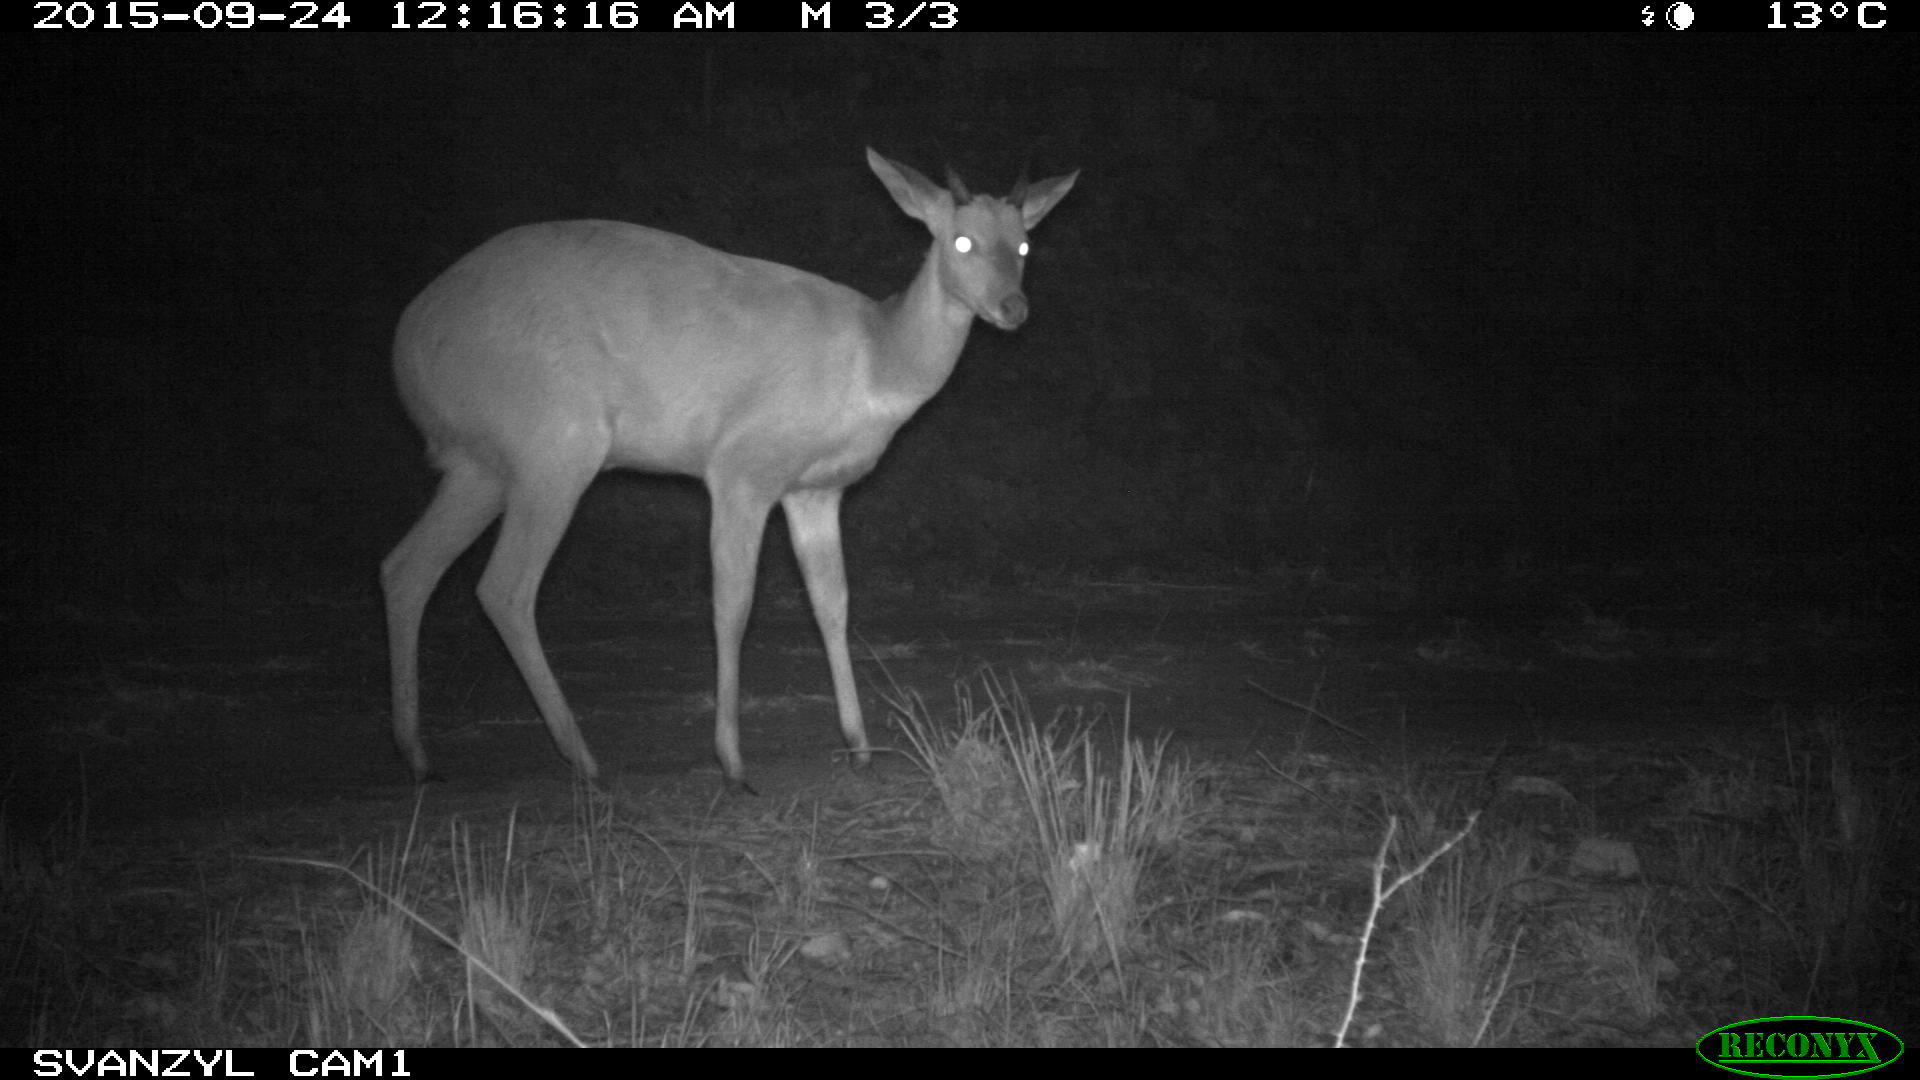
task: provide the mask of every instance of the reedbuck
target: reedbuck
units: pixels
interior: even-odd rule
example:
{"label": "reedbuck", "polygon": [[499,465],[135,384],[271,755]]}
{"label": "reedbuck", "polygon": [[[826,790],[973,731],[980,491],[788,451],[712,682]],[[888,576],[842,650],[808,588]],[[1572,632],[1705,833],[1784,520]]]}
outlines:
{"label": "reedbuck", "polygon": [[970,195],[956,177],[948,190],[868,149],[868,164],[904,212],[926,224],[933,244],[905,293],[881,303],[803,270],[717,251],[676,235],[608,220],[557,222],[514,228],[481,245],[432,282],[405,310],[395,335],[394,360],[399,392],[443,478],[427,511],[383,562],[396,742],[419,779],[430,773],[420,734],[416,647],[425,606],[448,565],[496,518],[504,519],[477,594],[527,684],[560,753],[588,780],[598,769],[543,653],[535,622],[536,591],[583,492],[598,472],[615,466],[686,474],[703,480],[712,498],[711,547],[717,667],[715,746],[730,787],[746,786],[738,729],[740,647],[750,611],[765,520],[776,500],[783,507],[830,666],[841,730],[859,765],[867,763],[869,747],[846,644],[848,596],[838,515],[842,489],[869,473],[899,427],[946,383],[976,315],[1004,330],[1017,329],[1029,315],[1021,285],[1029,231],[1070,191],[1078,173],[1021,186],[1009,199]]}

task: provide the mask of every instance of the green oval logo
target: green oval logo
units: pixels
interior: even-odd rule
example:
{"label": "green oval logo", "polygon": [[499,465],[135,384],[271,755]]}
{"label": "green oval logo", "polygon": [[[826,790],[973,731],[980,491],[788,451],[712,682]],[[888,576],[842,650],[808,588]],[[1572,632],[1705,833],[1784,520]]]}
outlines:
{"label": "green oval logo", "polygon": [[1696,1043],[1696,1052],[1709,1064],[1740,1075],[1783,1080],[1818,1080],[1859,1075],[1890,1065],[1904,1054],[1904,1044],[1897,1036],[1877,1026],[1843,1018],[1811,1016],[1776,1016],[1739,1021],[1706,1032]]}

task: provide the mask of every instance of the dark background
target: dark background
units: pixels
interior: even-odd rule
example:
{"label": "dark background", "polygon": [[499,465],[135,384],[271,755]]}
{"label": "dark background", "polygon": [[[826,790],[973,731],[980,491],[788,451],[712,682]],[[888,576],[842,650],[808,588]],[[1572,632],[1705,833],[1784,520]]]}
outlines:
{"label": "dark background", "polygon": [[[946,589],[1133,571],[1174,580],[1239,580],[1312,568],[1519,578],[1581,563],[1760,567],[1818,604],[1881,606],[1910,595],[1915,475],[1913,45],[1902,35],[1303,37],[1136,35],[836,35],[39,35],[6,43],[17,90],[3,120],[16,192],[10,218],[7,608],[19,612],[264,605],[291,599],[363,605],[377,634],[376,564],[425,506],[433,479],[390,385],[388,347],[398,312],[438,272],[490,235],[520,222],[589,216],[634,220],[886,294],[907,284],[926,245],[863,163],[868,144],[937,178],[949,163],[980,190],[1081,168],[1079,185],[1037,232],[1027,283],[1034,317],[1014,336],[979,325],[954,376],[845,507],[853,580]],[[548,579],[547,600],[704,589],[704,499],[692,483],[621,478],[595,485]],[[777,534],[766,546],[769,573],[791,563]]]}

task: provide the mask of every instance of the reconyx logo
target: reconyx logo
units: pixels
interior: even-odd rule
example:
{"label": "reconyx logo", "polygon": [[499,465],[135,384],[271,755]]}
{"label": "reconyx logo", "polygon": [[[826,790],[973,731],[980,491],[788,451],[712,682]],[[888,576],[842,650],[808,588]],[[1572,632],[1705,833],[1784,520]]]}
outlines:
{"label": "reconyx logo", "polygon": [[1783,1016],[1752,1019],[1725,1025],[1704,1034],[1696,1044],[1696,1052],[1708,1063],[1731,1072],[1754,1077],[1811,1080],[1859,1075],[1893,1063],[1904,1053],[1904,1044],[1890,1032],[1870,1024],[1840,1018],[1809,1016]]}

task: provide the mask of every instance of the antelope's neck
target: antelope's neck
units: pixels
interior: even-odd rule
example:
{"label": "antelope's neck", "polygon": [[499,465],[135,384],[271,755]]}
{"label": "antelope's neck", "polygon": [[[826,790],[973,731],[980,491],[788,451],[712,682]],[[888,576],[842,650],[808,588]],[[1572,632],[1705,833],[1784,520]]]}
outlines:
{"label": "antelope's neck", "polygon": [[872,387],[877,395],[899,401],[906,399],[916,408],[939,391],[949,377],[971,329],[974,315],[964,304],[948,295],[940,280],[940,251],[936,240],[908,290],[880,304],[880,324],[877,330]]}

